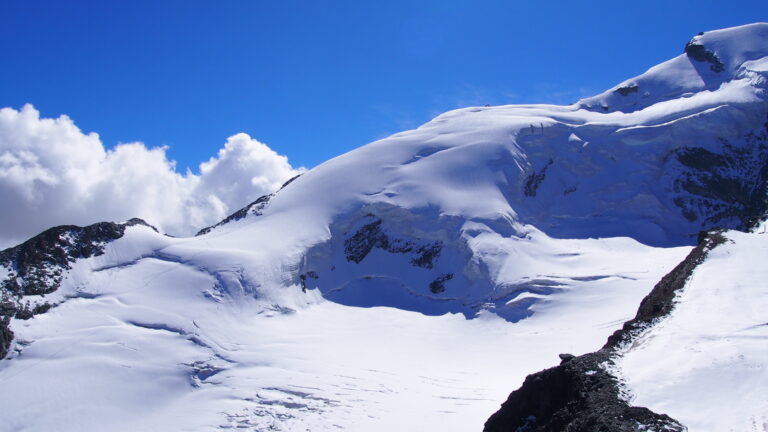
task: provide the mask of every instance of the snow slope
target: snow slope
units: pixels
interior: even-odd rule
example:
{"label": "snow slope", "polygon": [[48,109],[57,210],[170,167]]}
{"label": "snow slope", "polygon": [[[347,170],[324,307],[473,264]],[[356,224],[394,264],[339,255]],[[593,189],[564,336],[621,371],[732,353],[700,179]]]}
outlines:
{"label": "snow slope", "polygon": [[765,312],[768,308],[768,271],[765,267],[768,257],[768,241],[764,224],[752,233],[727,232],[727,242],[710,252],[705,262],[698,266],[682,291],[676,295],[674,312],[634,339],[630,346],[625,346],[616,362],[618,375],[622,378],[629,402],[648,407],[657,412],[664,412],[679,420],[693,431],[768,431],[768,324]]}
{"label": "snow slope", "polygon": [[698,93],[716,91],[729,81],[742,75],[747,71],[765,69],[754,64],[765,61],[765,41],[768,37],[768,29],[763,22],[739,27],[713,31],[699,34],[686,44],[685,53],[650,69],[646,73],[630,79],[599,95],[581,100],[578,105],[587,109],[608,112],[630,112],[640,110],[663,101],[688,98]]}
{"label": "snow slope", "polygon": [[[744,228],[763,205],[768,138],[766,93],[767,23],[705,34],[694,41],[704,47],[649,71],[636,80],[640,89],[652,81],[654,90],[633,108],[614,109],[615,90],[571,106],[536,105],[469,108],[449,112],[418,128],[370,144],[326,162],[195,238],[168,238],[143,225],[126,227],[124,236],[105,245],[103,254],[74,261],[56,291],[26,300],[57,305],[31,320],[13,319],[14,345],[7,359],[0,362],[0,431],[30,430],[281,430],[464,430],[477,428],[526,374],[557,362],[558,352],[589,352],[631,315],[655,282],[687,254],[699,230],[716,225]],[[15,279],[13,266],[0,269],[6,280]],[[711,69],[713,55],[724,67],[718,72]],[[689,68],[682,79],[675,68]]]}
{"label": "snow slope", "polygon": [[[758,24],[700,36],[703,44],[724,59],[745,60],[737,67],[731,62],[721,74],[722,85],[655,103],[631,112],[586,110],[584,103],[566,107],[541,105],[470,108],[449,112],[418,128],[378,141],[324,163],[286,186],[260,210],[262,216],[245,218],[210,231],[210,243],[250,241],[240,233],[246,225],[250,234],[263,239],[276,234],[280,242],[270,246],[269,256],[281,256],[279,266],[297,270],[293,281],[304,283],[345,304],[371,306],[357,294],[382,281],[390,288],[374,304],[407,308],[429,313],[460,312],[470,315],[487,308],[512,320],[526,316],[505,306],[524,289],[521,267],[554,260],[539,256],[538,242],[527,240],[539,231],[553,238],[630,237],[646,244],[669,247],[694,244],[699,231],[715,226],[742,228],[766,206],[762,196],[768,176],[764,169],[768,151],[765,55],[768,51],[765,44],[767,24]],[[682,59],[692,68],[702,62],[686,57]],[[730,38],[750,43],[724,43]],[[656,76],[653,68],[644,77]]]}
{"label": "snow slope", "polygon": [[[688,248],[655,249],[627,239],[545,241],[544,249],[555,245],[578,270],[569,269],[566,263],[549,267],[546,275],[537,274],[544,266],[529,269],[531,279],[547,277],[560,282],[548,301],[532,305],[533,316],[514,325],[487,312],[472,321],[456,314],[433,316],[390,308],[355,308],[321,300],[318,290],[285,289],[282,295],[271,294],[251,276],[258,273],[259,257],[249,256],[248,250],[211,251],[210,247],[190,249],[201,240],[169,239],[144,226],[128,227],[125,236],[107,245],[103,255],[76,262],[60,289],[44,298],[60,305],[31,320],[13,320],[16,347],[0,370],[0,403],[4,415],[0,430],[207,430],[247,425],[257,430],[383,430],[420,428],[458,430],[477,428],[505,395],[511,383],[521,380],[527,372],[556,361],[559,350],[586,351],[620,322],[628,318],[649,285],[687,252]],[[187,253],[184,259],[172,251]]]}
{"label": "snow slope", "polygon": [[302,301],[266,297],[240,266],[254,258],[245,256],[218,266],[204,248],[183,258],[168,251],[190,249],[189,240],[169,239],[144,226],[128,227],[125,236],[107,245],[104,255],[78,261],[59,290],[45,298],[60,305],[30,321],[13,320],[17,348],[0,368],[2,420],[0,430],[207,430],[248,425],[259,431],[272,426],[273,430],[387,430],[417,427],[465,430],[479,425],[507,391],[507,386],[544,362],[555,362],[562,347],[578,352],[589,349],[597,334],[605,336],[615,323],[626,319],[648,285],[688,249],[656,250],[630,240],[569,240],[570,247],[587,258],[572,258],[589,265],[593,277],[577,277],[588,273],[564,273],[547,275],[561,280],[560,293],[547,303],[537,305],[532,317],[514,325],[488,313],[473,321],[455,313],[436,317],[389,308],[354,308],[323,301],[316,290],[303,293],[296,286],[292,293]]}

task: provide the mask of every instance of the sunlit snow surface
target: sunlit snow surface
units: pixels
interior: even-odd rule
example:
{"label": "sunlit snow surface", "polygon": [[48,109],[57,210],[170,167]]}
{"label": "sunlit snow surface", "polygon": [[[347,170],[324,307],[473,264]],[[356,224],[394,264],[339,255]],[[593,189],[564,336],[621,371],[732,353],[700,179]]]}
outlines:
{"label": "sunlit snow surface", "polygon": [[[107,245],[104,255],[76,262],[59,290],[44,299],[58,306],[32,320],[11,322],[16,335],[9,358],[0,362],[0,431],[146,431],[239,429],[301,431],[477,430],[526,375],[557,363],[559,352],[578,354],[595,350],[624,321],[633,317],[639,303],[656,282],[687,254],[708,214],[684,215],[674,201],[685,192],[673,183],[683,168],[670,154],[686,145],[716,151],[727,142],[739,154],[752,152],[766,117],[766,53],[768,24],[702,35],[702,44],[716,50],[728,70],[714,82],[704,65],[682,56],[656,67],[636,79],[640,89],[619,106],[614,89],[571,106],[536,105],[468,108],[445,113],[419,128],[368,145],[319,165],[276,193],[259,212],[192,239],[166,238],[143,226],[128,227],[124,237]],[[357,261],[349,257],[349,238],[363,249],[378,241]],[[414,251],[435,246],[440,255],[414,257]],[[362,235],[374,227],[388,240]],[[434,291],[431,282],[443,276],[445,285]],[[740,39],[738,44],[725,43],[729,34]],[[761,334],[760,327],[743,334]]]}
{"label": "sunlit snow surface", "polygon": [[768,237],[765,224],[753,233],[727,232],[728,242],[713,250],[704,264],[699,266],[676,299],[676,307],[670,315],[634,341],[617,360],[619,376],[623,378],[631,402],[674,417],[694,431],[768,431],[768,266]]}
{"label": "sunlit snow surface", "polygon": [[[0,368],[0,404],[3,414],[0,430],[159,430],[202,430],[250,425],[256,430],[456,430],[476,430],[526,374],[558,362],[558,352],[582,353],[593,349],[624,320],[629,319],[650,285],[686,254],[688,248],[654,249],[626,239],[562,240],[561,249],[568,251],[560,265],[527,268],[530,278],[547,277],[561,282],[560,291],[534,306],[534,316],[514,324],[487,313],[471,321],[458,314],[431,316],[389,308],[355,308],[323,301],[316,291],[289,290],[281,300],[293,309],[253,298],[260,289],[243,278],[250,264],[249,252],[232,250],[226,266],[202,267],[194,262],[210,249],[193,250],[191,240],[165,240],[144,226],[129,227],[127,236],[109,245],[106,255],[80,262],[58,295],[74,297],[30,321],[15,321],[17,350]],[[552,240],[539,235],[529,240],[531,247],[551,247]],[[186,258],[169,254],[173,250],[185,250]],[[114,257],[119,257],[130,264],[114,266]],[[176,244],[167,249],[154,249],[164,242]]]}

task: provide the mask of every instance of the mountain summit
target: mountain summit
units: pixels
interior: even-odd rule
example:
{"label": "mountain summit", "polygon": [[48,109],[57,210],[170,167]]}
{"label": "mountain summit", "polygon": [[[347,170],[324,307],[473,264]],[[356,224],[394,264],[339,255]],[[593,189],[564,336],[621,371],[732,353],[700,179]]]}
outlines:
{"label": "mountain summit", "polygon": [[[569,106],[523,105],[465,108],[445,113],[415,130],[399,133],[325,162],[192,238],[165,237],[143,222],[52,229],[0,254],[2,293],[0,347],[8,351],[0,365],[2,430],[359,430],[476,430],[528,373],[556,364],[558,358],[601,368],[614,352],[597,354],[602,362],[587,362],[582,358],[631,317],[656,283],[690,253],[702,232],[716,227],[746,231],[759,226],[768,205],[768,23],[702,33],[687,43],[682,54],[601,94]],[[600,369],[598,378],[616,383],[620,373],[631,387],[642,356],[625,356],[625,370]],[[689,411],[667,403],[677,412],[647,414],[669,427],[684,427]],[[526,411],[517,427],[548,431],[541,417]],[[757,348],[755,371],[767,367]],[[729,314],[740,305],[735,301],[717,313]],[[763,244],[755,231],[744,244]]]}

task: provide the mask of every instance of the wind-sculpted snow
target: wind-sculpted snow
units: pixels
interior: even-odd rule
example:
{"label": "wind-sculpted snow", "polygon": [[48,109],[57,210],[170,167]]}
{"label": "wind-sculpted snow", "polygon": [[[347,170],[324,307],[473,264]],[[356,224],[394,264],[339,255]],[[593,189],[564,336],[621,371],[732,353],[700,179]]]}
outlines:
{"label": "wind-sculpted snow", "polygon": [[[629,84],[571,106],[534,105],[467,108],[446,113],[415,130],[399,133],[328,161],[193,238],[170,238],[138,225],[103,247],[103,254],[77,258],[45,300],[56,306],[31,320],[7,319],[14,333],[8,357],[0,363],[2,430],[401,430],[477,430],[501,400],[531,372],[556,363],[558,352],[586,353],[630,317],[653,284],[687,254],[700,231],[716,224],[739,229],[765,208],[767,91],[766,28],[764,24],[705,34],[694,41],[704,47],[651,70]],[[706,51],[723,63],[723,71],[712,71]],[[632,109],[619,108],[616,97],[638,102]],[[12,269],[3,267],[0,274],[6,280]]]}
{"label": "wind-sculpted snow", "polygon": [[563,344],[578,353],[611,331],[614,322],[625,319],[659,269],[678,259],[687,249],[654,250],[626,239],[562,241],[563,261],[591,263],[576,273],[554,265],[543,277],[560,282],[560,293],[552,301],[535,306],[536,313],[514,325],[486,312],[473,320],[454,314],[431,316],[390,308],[355,308],[322,301],[316,288],[301,292],[300,286],[268,286],[262,272],[263,257],[255,250],[235,249],[231,239],[209,238],[207,247],[196,248],[198,240],[172,239],[138,227],[105,247],[105,254],[77,262],[57,292],[61,297],[56,307],[30,321],[13,321],[16,337],[11,355],[0,366],[0,382],[5,390],[0,396],[4,417],[0,430],[23,428],[31,430],[225,430],[239,426],[247,430],[407,430],[412,427],[466,430],[479,425],[508,390],[507,380],[518,380],[541,363],[554,362]]}
{"label": "wind-sculpted snow", "polygon": [[13,334],[8,328],[10,318],[29,319],[38,314],[46,312],[53,305],[47,301],[45,296],[57,290],[74,263],[79,260],[102,255],[106,244],[122,237],[127,227],[139,225],[148,226],[145,222],[139,219],[133,219],[125,223],[119,224],[104,222],[85,227],[63,226],[52,228],[15,247],[9,248],[0,252],[0,328],[0,358],[6,355]]}

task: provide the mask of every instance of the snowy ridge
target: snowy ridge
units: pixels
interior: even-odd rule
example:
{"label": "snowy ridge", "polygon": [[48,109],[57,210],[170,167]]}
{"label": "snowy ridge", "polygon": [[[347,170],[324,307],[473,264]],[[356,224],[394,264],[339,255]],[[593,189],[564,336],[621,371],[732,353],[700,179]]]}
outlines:
{"label": "snowy ridge", "polygon": [[[768,242],[764,224],[751,233],[730,231],[725,234],[725,242],[714,249],[692,275],[683,288],[676,293],[674,309],[662,320],[634,337],[630,343],[622,346],[612,369],[621,379],[629,401],[675,417],[694,431],[768,431],[768,399],[764,390],[768,385],[768,324],[765,319],[766,297],[766,272],[763,264],[768,256]],[[651,358],[654,366],[648,366]]]}
{"label": "snowy ridge", "polygon": [[[636,78],[638,91],[611,91],[571,106],[534,105],[468,108],[445,113],[417,129],[393,135],[326,162],[193,238],[171,238],[139,225],[103,245],[103,253],[77,256],[45,298],[53,308],[31,320],[5,319],[15,334],[8,357],[0,363],[2,430],[357,430],[476,429],[528,373],[556,363],[558,352],[587,353],[632,315],[651,287],[690,251],[700,231],[716,225],[744,229],[765,211],[768,176],[767,23],[707,33],[694,39],[691,51]],[[14,277],[7,265],[0,272],[6,282]]]}
{"label": "snowy ridge", "polygon": [[[275,195],[273,194],[264,195],[246,206],[231,214],[219,222],[211,226],[203,228],[197,232],[196,236],[204,235],[219,227],[244,218],[250,215],[260,216],[262,214],[262,210],[268,205],[270,200]],[[284,188],[300,176],[300,174],[291,178],[282,185],[280,189]]]}
{"label": "snowy ridge", "polygon": [[702,91],[715,91],[724,83],[747,75],[758,70],[751,62],[760,61],[765,58],[765,41],[768,37],[768,30],[762,22],[739,27],[702,33],[692,38],[686,45],[684,54],[652,68],[640,76],[630,79],[599,95],[582,100],[578,104],[587,109],[609,112],[615,111],[630,112],[644,109],[661,101],[690,97]]}
{"label": "snowy ridge", "polygon": [[18,246],[0,251],[0,334],[0,356],[5,357],[13,335],[9,328],[9,321],[11,317],[25,320],[50,309],[56,302],[61,301],[60,292],[56,293],[63,281],[68,277],[68,273],[78,260],[104,254],[105,245],[123,236],[129,227],[142,226],[157,230],[140,219],[132,219],[124,223],[118,224],[106,222],[98,223],[84,228],[73,226],[62,226],[49,229]]}
{"label": "snowy ridge", "polygon": [[[617,358],[633,348],[642,339],[642,335],[657,326],[672,314],[676,305],[676,295],[682,291],[694,272],[707,258],[710,252],[725,241],[721,231],[714,230],[709,233],[702,233],[696,246],[683,261],[662,278],[642,301],[634,318],[624,323],[623,327],[612,334],[602,348],[594,352],[577,356],[570,354],[560,354],[561,364],[528,376],[521,387],[511,393],[500,409],[489,418],[484,427],[485,432],[516,430],[547,431],[569,430],[580,431],[605,430],[626,432],[643,430],[654,431],[685,431],[687,425],[661,411],[654,411],[634,403],[616,365]],[[655,368],[656,362],[650,362],[645,366],[650,369]]]}

